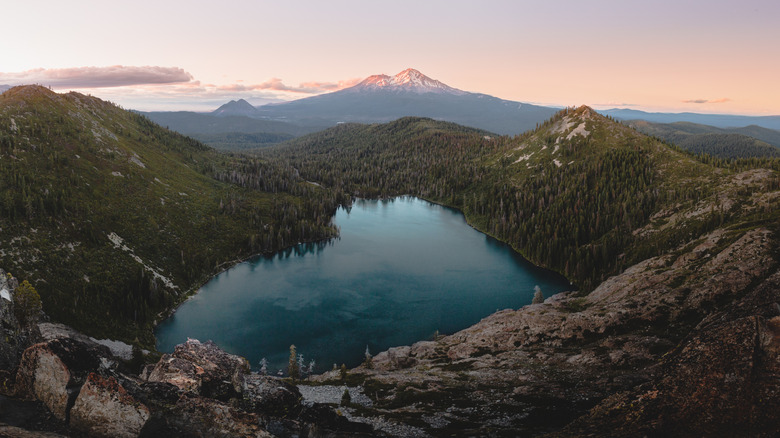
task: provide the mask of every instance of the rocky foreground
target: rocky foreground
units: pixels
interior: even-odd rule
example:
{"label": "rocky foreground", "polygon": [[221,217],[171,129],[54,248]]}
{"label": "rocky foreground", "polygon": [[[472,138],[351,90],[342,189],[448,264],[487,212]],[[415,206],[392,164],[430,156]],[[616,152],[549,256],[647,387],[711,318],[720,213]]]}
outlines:
{"label": "rocky foreground", "polygon": [[[780,427],[780,268],[777,231],[759,227],[733,231],[718,229],[663,256],[651,258],[610,279],[586,296],[564,292],[518,310],[501,310],[464,331],[380,353],[344,375],[336,370],[295,386],[282,379],[251,373],[246,359],[223,352],[212,343],[190,340],[136,374],[106,347],[60,324],[43,323],[25,327],[15,320],[4,297],[0,309],[6,341],[0,349],[4,370],[0,372],[0,436],[292,436],[577,436],[775,436]],[[4,276],[0,288],[13,293],[15,281]],[[345,388],[353,395],[349,403],[341,400]]]}
{"label": "rocky foreground", "polygon": [[[4,367],[0,372],[0,436],[54,437],[59,436],[124,437],[190,436],[195,437],[238,437],[305,436],[310,437],[377,436],[370,425],[351,422],[327,405],[315,403],[304,403],[298,388],[281,379],[252,373],[246,359],[224,352],[213,343],[190,340],[176,347],[173,354],[165,354],[155,363],[146,365],[140,375],[127,368],[132,364],[115,356],[109,348],[61,324],[46,323],[22,325],[13,317],[12,300],[0,298],[0,311],[6,342],[0,344]],[[3,274],[0,287],[10,299],[17,283]]]}
{"label": "rocky foreground", "polygon": [[[780,282],[777,236],[766,227],[732,233],[719,229],[668,254],[647,260],[606,281],[585,297],[566,292],[518,310],[503,310],[456,334],[382,352],[351,372],[348,381],[361,386],[372,400],[371,408],[361,408],[362,415],[387,417],[418,427],[429,435],[528,436],[548,433],[557,436],[775,436],[780,427]],[[318,378],[324,383],[339,379],[333,372]]]}

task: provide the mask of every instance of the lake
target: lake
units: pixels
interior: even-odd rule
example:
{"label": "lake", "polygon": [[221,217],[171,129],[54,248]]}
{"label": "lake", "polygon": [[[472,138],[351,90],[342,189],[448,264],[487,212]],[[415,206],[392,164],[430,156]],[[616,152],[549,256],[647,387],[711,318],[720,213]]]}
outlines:
{"label": "lake", "polygon": [[459,211],[412,197],[400,197],[388,200],[357,200],[349,211],[342,208],[337,211],[333,222],[341,228],[340,238],[327,242],[302,244],[269,257],[258,257],[237,265],[213,278],[156,329],[159,351],[170,352],[189,337],[203,341],[212,340],[226,351],[246,357],[256,370],[262,357],[269,361],[269,372],[286,369],[290,345],[294,343],[307,364],[313,359],[319,372],[328,370],[335,364],[357,365],[363,360],[366,347],[374,354],[392,347],[432,338],[435,332],[450,334],[469,326],[499,309],[518,308],[531,302],[536,284],[546,297],[571,288],[567,280],[560,275],[535,267],[506,245],[470,227]]}

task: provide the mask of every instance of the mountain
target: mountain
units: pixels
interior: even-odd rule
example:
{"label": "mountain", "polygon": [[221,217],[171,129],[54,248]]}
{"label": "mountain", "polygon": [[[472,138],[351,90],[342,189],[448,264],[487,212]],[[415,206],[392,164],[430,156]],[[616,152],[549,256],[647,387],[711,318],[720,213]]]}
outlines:
{"label": "mountain", "polygon": [[[775,157],[780,157],[780,131],[771,130],[753,125],[748,127],[740,128],[722,128],[685,122],[678,122],[667,124],[653,123],[641,120],[634,120],[625,122],[630,126],[642,132],[662,139],[694,153],[706,153],[715,157],[724,158]],[[755,137],[758,136],[778,143],[774,145]]]}
{"label": "mountain", "polygon": [[263,105],[256,108],[243,99],[230,101],[209,114],[186,112],[142,112],[154,122],[186,135],[192,136],[216,148],[236,150],[269,146],[291,138],[317,131],[345,122],[372,123],[383,123],[409,116],[428,117],[478,128],[494,133],[512,135],[532,129],[555,113],[555,109],[496,98],[488,95],[462,91],[428,77],[415,69],[407,69],[394,76],[378,75],[370,76],[355,86],[335,92],[288,102]]}
{"label": "mountain", "polygon": [[[346,384],[362,388],[372,404],[364,404],[360,415],[378,420],[387,418],[422,429],[409,435],[534,436],[772,436],[779,426],[780,390],[779,312],[775,304],[780,298],[780,196],[778,159],[733,160],[725,163],[701,159],[607,118],[586,107],[564,109],[532,131],[510,139],[430,119],[404,118],[385,124],[345,124],[261,151],[256,163],[277,161],[297,169],[304,179],[355,196],[381,197],[410,194],[460,209],[472,226],[507,243],[538,265],[564,273],[578,288],[522,308],[500,310],[464,331],[382,351],[346,374]],[[315,378],[315,385],[342,385],[345,379],[335,371]]]}
{"label": "mountain", "polygon": [[266,190],[240,188],[218,169],[225,158],[202,143],[160,127],[139,114],[126,111],[102,100],[76,93],[58,94],[37,85],[11,88],[0,96],[0,266],[29,281],[39,290],[45,311],[58,322],[65,322],[93,336],[117,338],[154,348],[153,323],[225,264],[263,252],[271,252],[298,242],[313,240],[335,235],[329,220],[338,203],[311,191],[312,187],[284,169],[263,168],[268,182]]}
{"label": "mountain", "polygon": [[427,117],[473,127],[496,133],[513,135],[532,129],[555,113],[556,109],[501,99],[483,94],[471,93],[456,89],[426,76],[415,69],[407,69],[394,76],[380,75],[371,76],[355,86],[334,92],[284,103],[264,105],[257,108],[259,117],[303,125],[334,125],[341,122],[383,123],[407,116]]}
{"label": "mountain", "polygon": [[210,114],[219,117],[232,116],[241,116],[252,117],[256,115],[257,111],[254,106],[253,106],[243,99],[239,99],[238,101],[232,100],[228,103],[224,104]]}
{"label": "mountain", "polygon": [[773,130],[780,130],[780,116],[749,116],[718,114],[703,114],[686,112],[684,113],[658,113],[627,109],[610,109],[599,111],[601,113],[613,117],[620,120],[643,120],[656,123],[690,122],[695,124],[708,125],[722,128],[745,127],[750,125],[754,125]]}
{"label": "mountain", "polygon": [[437,80],[432,79],[424,75],[419,71],[410,68],[403,71],[392,77],[387,75],[374,75],[367,78],[358,84],[345,90],[348,92],[394,92],[401,93],[408,92],[420,94],[429,93],[451,94],[456,95],[463,95],[467,94],[466,92],[453,88]]}

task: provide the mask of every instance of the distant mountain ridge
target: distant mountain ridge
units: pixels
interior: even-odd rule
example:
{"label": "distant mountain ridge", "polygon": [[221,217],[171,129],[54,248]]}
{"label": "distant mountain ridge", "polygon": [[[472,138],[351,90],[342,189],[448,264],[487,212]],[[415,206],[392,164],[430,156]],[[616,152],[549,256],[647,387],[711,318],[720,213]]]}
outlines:
{"label": "distant mountain ridge", "polygon": [[721,114],[706,114],[686,112],[680,113],[667,113],[647,112],[638,110],[616,109],[601,110],[600,113],[621,120],[643,120],[656,123],[664,123],[687,122],[704,125],[708,125],[723,128],[746,127],[752,125],[756,125],[765,128],[776,130],[780,130],[780,115],[766,116],[752,116]]}
{"label": "distant mountain ridge", "polygon": [[[291,101],[254,107],[244,99],[231,100],[209,114],[185,112],[157,112],[143,113],[155,122],[186,135],[192,135],[219,149],[230,143],[226,138],[239,134],[269,134],[298,136],[326,128],[344,122],[371,123],[384,123],[409,116],[424,117],[451,122],[504,135],[515,135],[533,129],[553,115],[558,109],[502,99],[484,94],[468,92],[450,86],[427,76],[415,69],[409,68],[393,76],[382,74],[370,76],[354,86],[334,92]],[[242,144],[243,149],[249,144]]]}
{"label": "distant mountain ridge", "polygon": [[372,75],[355,86],[334,92],[288,102],[257,107],[260,117],[304,125],[316,123],[333,125],[340,122],[383,123],[409,116],[423,117],[452,122],[500,134],[514,135],[530,130],[553,115],[557,109],[501,99],[488,95],[463,91],[447,85],[411,68],[392,76],[384,75]]}
{"label": "distant mountain ridge", "polygon": [[216,116],[243,116],[252,117],[258,114],[256,108],[244,99],[240,99],[238,100],[232,100],[228,103],[224,104],[210,114]]}
{"label": "distant mountain ridge", "polygon": [[740,128],[721,128],[687,122],[677,122],[668,124],[656,123],[640,120],[633,120],[625,123],[641,132],[657,137],[681,147],[694,153],[706,153],[713,156],[723,158],[776,157],[780,157],[780,131],[773,130],[753,125]]}

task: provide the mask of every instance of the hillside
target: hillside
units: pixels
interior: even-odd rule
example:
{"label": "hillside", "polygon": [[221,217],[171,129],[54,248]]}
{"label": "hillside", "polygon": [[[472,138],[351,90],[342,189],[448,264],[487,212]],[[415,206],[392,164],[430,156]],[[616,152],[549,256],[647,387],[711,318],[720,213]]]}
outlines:
{"label": "hillside", "polygon": [[334,236],[329,220],[337,204],[290,173],[276,173],[280,187],[268,188],[276,194],[245,189],[208,177],[219,154],[201,143],[159,127],[146,118],[90,96],[74,93],[56,94],[40,86],[22,86],[0,94],[0,266],[34,284],[41,295],[46,314],[92,335],[139,342],[148,348],[155,346],[150,326],[160,312],[166,312],[211,275],[232,262],[258,253],[274,251],[298,242]]}
{"label": "hillside", "polygon": [[704,183],[706,177],[722,172],[622,125],[613,122],[584,107],[577,110],[564,110],[532,132],[512,138],[491,136],[485,133],[431,120],[408,118],[385,125],[347,125],[296,139],[284,146],[265,151],[260,155],[265,160],[287,162],[299,170],[303,178],[321,183],[326,187],[361,196],[388,196],[398,194],[412,194],[461,209],[474,226],[509,243],[533,262],[560,272],[588,291],[612,274],[652,253],[651,248],[640,245],[630,231],[643,224],[666,203],[689,205],[713,190]]}
{"label": "hillside", "polygon": [[716,166],[584,108],[563,110],[534,131],[514,138],[499,137],[427,119],[406,118],[386,125],[344,125],[259,153],[264,160],[292,163],[305,179],[361,196],[387,196],[406,192],[461,208],[472,225],[508,242],[534,262],[566,273],[580,289],[518,310],[505,309],[458,333],[382,352],[348,374],[345,381],[337,372],[323,374],[315,384],[330,388],[345,384],[368,399],[350,411],[352,416],[392,421],[409,427],[405,436],[463,434],[509,436],[551,433],[562,436],[713,435],[725,431],[740,436],[770,436],[779,426],[773,412],[779,405],[776,335],[780,233],[780,179],[777,160],[725,161]]}
{"label": "hillside", "polygon": [[742,128],[722,128],[685,122],[679,122],[668,124],[653,123],[640,120],[625,122],[633,128],[645,134],[656,137],[678,146],[695,154],[706,154],[720,158],[780,157],[780,131],[771,130],[754,125]]}
{"label": "hillside", "polygon": [[[236,259],[304,240],[335,235],[329,220],[337,204],[348,205],[352,196],[379,197],[410,194],[459,208],[473,226],[507,242],[533,262],[566,274],[575,289],[522,308],[501,310],[465,330],[381,352],[354,370],[330,372],[300,384],[300,395],[339,404],[345,384],[354,398],[339,409],[345,418],[366,422],[394,436],[458,435],[505,436],[549,434],[556,436],[773,436],[777,429],[780,387],[780,310],[780,162],[776,159],[722,160],[695,156],[583,107],[563,109],[532,131],[513,137],[497,137],[485,131],[430,119],[407,117],[385,124],[344,124],[247,155],[219,153],[103,101],[78,94],[58,95],[40,87],[18,87],[0,96],[0,264],[36,285],[49,315],[92,333],[126,339],[139,335],[141,345],[150,345],[148,328],[156,312],[168,309],[208,275]],[[175,369],[166,378],[179,383],[186,371]],[[122,384],[147,385],[152,373]],[[182,409],[157,400],[160,409]]]}

